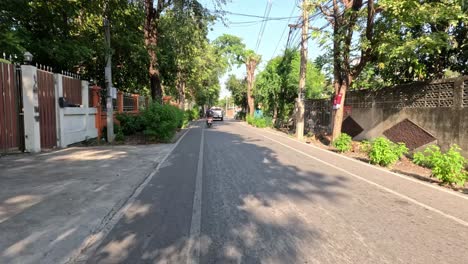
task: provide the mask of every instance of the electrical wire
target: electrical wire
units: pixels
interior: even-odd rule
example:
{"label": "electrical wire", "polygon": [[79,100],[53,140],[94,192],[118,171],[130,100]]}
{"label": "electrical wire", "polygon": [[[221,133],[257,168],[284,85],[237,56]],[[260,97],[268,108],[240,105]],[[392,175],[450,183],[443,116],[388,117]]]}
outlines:
{"label": "electrical wire", "polygon": [[[289,26],[290,19],[288,19],[288,23],[285,27],[278,42],[272,55],[271,59],[273,59],[274,56],[281,42],[286,31],[286,30]],[[296,8],[293,4],[293,9],[291,11],[290,18],[294,12],[294,11]],[[291,33],[291,29],[290,28],[290,32],[288,35],[288,39],[287,44],[289,41],[290,33]]]}
{"label": "electrical wire", "polygon": [[260,30],[256,45],[255,52],[257,52],[259,47],[260,47],[261,42],[266,26],[269,15],[271,11],[272,3],[273,0],[268,0],[265,11],[264,15],[264,19],[267,20],[263,22],[261,27]]}
{"label": "electrical wire", "polygon": [[[251,17],[256,18],[260,18],[264,19],[266,17],[264,16],[255,15],[249,14],[238,13],[227,11],[212,11],[210,12],[222,14],[226,14],[238,16]],[[273,17],[270,19],[282,19],[297,18],[297,16],[293,16],[295,17]]]}

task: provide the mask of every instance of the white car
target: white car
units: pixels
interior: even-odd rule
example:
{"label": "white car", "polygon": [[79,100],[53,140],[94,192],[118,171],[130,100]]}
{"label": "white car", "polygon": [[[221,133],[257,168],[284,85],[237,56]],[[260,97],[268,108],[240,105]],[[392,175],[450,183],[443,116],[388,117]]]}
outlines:
{"label": "white car", "polygon": [[213,114],[213,119],[218,119],[222,121],[224,120],[224,112],[222,108],[218,107],[214,107],[212,108],[211,109],[211,110]]}

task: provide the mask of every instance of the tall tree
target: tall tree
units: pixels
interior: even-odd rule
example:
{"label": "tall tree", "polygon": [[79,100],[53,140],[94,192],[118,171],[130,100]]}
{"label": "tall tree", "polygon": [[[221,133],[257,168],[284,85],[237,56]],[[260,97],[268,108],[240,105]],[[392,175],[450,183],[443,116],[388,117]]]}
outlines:
{"label": "tall tree", "polygon": [[191,79],[200,77],[194,75],[196,68],[202,66],[199,61],[194,58],[205,57],[209,55],[206,51],[209,45],[207,37],[208,29],[208,25],[213,22],[214,18],[200,5],[196,3],[184,9],[177,12],[170,10],[161,17],[160,34],[160,44],[158,48],[158,55],[160,59],[160,68],[164,86],[167,94],[171,94],[178,98],[180,107],[184,108],[186,93],[192,89],[187,89],[187,85],[195,85]]}
{"label": "tall tree", "polygon": [[235,104],[238,106],[242,107],[242,109],[246,110],[248,106],[247,99],[247,86],[246,79],[244,78],[240,79],[235,76],[236,75],[230,74],[226,82],[226,89],[230,91]]}
{"label": "tall tree", "polygon": [[[153,99],[160,100],[165,92],[162,83],[161,72],[159,67],[157,54],[161,20],[161,16],[165,11],[170,10],[173,12],[180,12],[184,13],[188,9],[194,10],[195,9],[202,6],[197,0],[144,0],[145,10],[145,21],[144,26],[145,38],[145,42],[150,59],[148,71],[149,73],[151,93]],[[214,0],[214,3],[220,6],[225,3],[225,0]]]}
{"label": "tall tree", "polygon": [[159,23],[162,12],[172,4],[171,0],[156,0],[156,7],[154,4],[155,0],[145,0],[145,20],[144,27],[145,43],[150,60],[149,65],[148,71],[150,82],[150,87],[151,95],[154,100],[162,100],[163,91],[158,63],[157,53],[156,53],[158,42],[159,27]]}
{"label": "tall tree", "polygon": [[252,117],[255,110],[255,105],[253,95],[253,87],[255,79],[255,71],[257,66],[261,59],[261,56],[257,54],[252,50],[246,48],[245,45],[239,37],[227,34],[223,34],[223,35],[217,38],[214,43],[218,48],[221,54],[224,54],[226,58],[230,65],[235,65],[239,66],[245,63],[247,75],[247,90],[248,112]]}
{"label": "tall tree", "polygon": [[[293,110],[295,98],[297,97],[297,84],[299,80],[300,62],[300,53],[294,50],[288,49],[283,56],[279,56],[269,61],[264,70],[259,73],[257,79],[254,92],[255,96],[257,102],[261,102],[264,107],[264,111],[275,119],[282,121],[290,116],[292,110]],[[307,72],[305,86],[305,95],[306,99],[319,98],[326,96],[325,83],[325,77],[315,65],[309,61],[307,67]]]}
{"label": "tall tree", "polygon": [[[377,42],[375,37],[374,26],[378,17],[376,14],[382,10],[376,6],[374,0],[369,0],[365,3],[361,0],[316,0],[314,3],[317,9],[328,21],[331,25],[332,29],[333,57],[333,66],[334,88],[336,96],[340,95],[344,103],[346,92],[353,82],[361,73],[371,59]],[[332,136],[332,140],[336,139],[340,134],[343,120],[343,108],[342,106],[334,112]]]}
{"label": "tall tree", "polygon": [[110,21],[112,50],[113,56],[112,72],[114,73],[114,84],[120,89],[132,92],[141,91],[142,87],[148,86],[145,71],[148,61],[144,40],[142,26],[144,19],[144,12],[143,5],[137,1],[119,0],[97,0],[93,1],[81,0],[72,1],[64,0],[47,1],[41,0],[6,0],[0,2],[0,51],[22,58],[23,52],[28,51],[32,53],[36,62],[50,66],[56,71],[64,70],[81,74],[85,78],[92,78],[102,85],[104,77],[103,71],[105,50],[103,32],[104,4],[108,3],[107,15]]}

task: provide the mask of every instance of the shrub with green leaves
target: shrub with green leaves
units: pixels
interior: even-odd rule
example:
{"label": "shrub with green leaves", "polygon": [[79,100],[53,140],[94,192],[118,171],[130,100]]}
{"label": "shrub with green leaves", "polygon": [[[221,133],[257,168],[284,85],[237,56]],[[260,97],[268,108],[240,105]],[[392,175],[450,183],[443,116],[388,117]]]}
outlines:
{"label": "shrub with green leaves", "polygon": [[369,153],[370,162],[373,164],[377,164],[381,166],[388,166],[393,164],[400,159],[403,155],[408,153],[408,149],[404,143],[394,143],[387,139],[383,137],[378,137],[371,142],[371,146],[368,155]]}
{"label": "shrub with green leaves", "polygon": [[454,183],[463,186],[465,182],[468,178],[468,174],[465,170],[465,166],[467,162],[460,152],[461,148],[457,145],[452,145],[449,150],[445,153],[441,152],[438,146],[433,145],[428,147],[422,152],[418,152],[413,155],[413,159],[414,163],[426,167],[431,168],[433,176],[445,183]]}
{"label": "shrub with green leaves", "polygon": [[122,131],[123,135],[132,135],[138,132],[142,132],[144,129],[144,124],[142,119],[140,115],[122,113],[116,115],[116,119],[120,122],[120,127]]}
{"label": "shrub with green leaves", "polygon": [[272,125],[272,118],[267,116],[261,117],[255,117],[247,116],[246,119],[247,123],[253,126],[260,128],[271,127]]}
{"label": "shrub with green leaves", "polygon": [[359,148],[360,152],[369,153],[371,149],[371,142],[367,141],[368,140],[364,140],[360,143]]}
{"label": "shrub with green leaves", "polygon": [[352,149],[352,137],[345,133],[341,133],[339,137],[334,141],[333,142],[333,146],[340,152],[346,152]]}
{"label": "shrub with green leaves", "polygon": [[183,111],[173,106],[167,105],[162,105],[156,102],[149,105],[142,114],[142,118],[145,126],[144,134],[150,137],[151,140],[156,140],[166,142],[170,141],[175,134],[176,131],[179,126],[181,127],[183,123]]}

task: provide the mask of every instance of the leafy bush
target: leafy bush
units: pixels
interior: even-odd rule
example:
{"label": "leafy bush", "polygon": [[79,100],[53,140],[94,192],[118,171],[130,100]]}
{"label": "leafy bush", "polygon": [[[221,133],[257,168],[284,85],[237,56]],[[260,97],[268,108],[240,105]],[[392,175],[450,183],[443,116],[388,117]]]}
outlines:
{"label": "leafy bush", "polygon": [[123,142],[125,140],[125,136],[123,132],[123,130],[121,126],[117,126],[113,127],[116,129],[114,130],[115,136],[115,141],[119,142]]}
{"label": "leafy bush", "polygon": [[340,152],[345,152],[351,150],[352,146],[352,137],[345,133],[341,133],[339,137],[333,142],[333,146]]}
{"label": "leafy bush", "polygon": [[142,119],[144,123],[145,128],[144,133],[148,136],[153,140],[159,140],[165,142],[171,140],[175,133],[178,127],[182,127],[183,123],[183,111],[182,111],[174,106],[166,105],[161,105],[158,103],[153,103],[148,106],[142,114]]}
{"label": "leafy bush", "polygon": [[247,116],[246,119],[247,123],[253,126],[260,128],[271,127],[272,125],[272,121],[271,117],[267,117],[267,116],[259,118],[260,117],[255,117]]}
{"label": "leafy bush", "polygon": [[443,156],[442,152],[441,152],[439,147],[435,145],[431,145],[426,148],[423,152],[418,152],[414,153],[413,158],[413,162],[418,165],[429,168],[432,168],[434,164],[437,160],[440,160]]}
{"label": "leafy bush", "polygon": [[461,155],[460,151],[461,149],[456,145],[452,145],[449,150],[445,153],[441,152],[439,147],[433,145],[428,147],[422,152],[418,152],[413,155],[413,160],[416,164],[427,167],[432,169],[432,174],[438,179],[445,183],[454,183],[463,186],[465,182],[468,178],[468,173],[464,169],[467,162],[465,158]]}
{"label": "leafy bush", "polygon": [[140,115],[135,115],[122,113],[117,115],[116,118],[120,123],[120,127],[122,131],[123,135],[132,135],[136,133],[137,132],[141,132],[145,129],[143,121]]}
{"label": "leafy bush", "polygon": [[365,140],[364,140],[360,143],[359,148],[359,150],[362,152],[369,153],[371,149],[371,143],[369,141]]}
{"label": "leafy bush", "polygon": [[188,110],[185,111],[185,118],[189,121],[198,120],[199,118],[199,111],[195,108]]}
{"label": "leafy bush", "polygon": [[408,149],[404,143],[394,143],[387,139],[383,137],[379,137],[371,142],[371,147],[369,151],[369,157],[371,163],[376,164],[383,166],[388,166],[394,163],[400,159],[403,155],[408,153]]}

